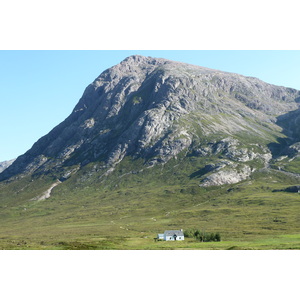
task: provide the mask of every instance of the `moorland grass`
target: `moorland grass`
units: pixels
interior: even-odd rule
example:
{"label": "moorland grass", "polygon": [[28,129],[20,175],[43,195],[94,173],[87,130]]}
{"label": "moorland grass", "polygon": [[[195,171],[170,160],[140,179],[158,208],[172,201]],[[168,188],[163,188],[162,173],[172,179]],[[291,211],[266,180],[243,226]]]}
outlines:
{"label": "moorland grass", "polygon": [[[108,180],[99,181],[100,174],[88,176],[83,181],[81,173],[54,188],[50,198],[42,201],[31,200],[46,187],[50,186],[56,180],[48,176],[33,181],[30,177],[22,179],[22,183],[18,182],[8,184],[0,183],[0,249],[75,249],[80,250],[107,249],[151,249],[155,250],[170,249],[300,249],[300,197],[299,193],[272,192],[299,183],[299,179],[271,170],[257,171],[250,180],[235,184],[207,188],[199,187],[199,177],[191,176],[203,163],[190,157],[182,166],[178,160],[172,160],[167,165],[135,172],[143,167],[140,161],[132,163],[123,161]],[[196,228],[210,232],[219,232],[222,238],[221,242],[200,242],[188,238],[182,242],[154,242],[156,235],[167,229],[182,229]],[[91,167],[83,171],[88,175]]]}

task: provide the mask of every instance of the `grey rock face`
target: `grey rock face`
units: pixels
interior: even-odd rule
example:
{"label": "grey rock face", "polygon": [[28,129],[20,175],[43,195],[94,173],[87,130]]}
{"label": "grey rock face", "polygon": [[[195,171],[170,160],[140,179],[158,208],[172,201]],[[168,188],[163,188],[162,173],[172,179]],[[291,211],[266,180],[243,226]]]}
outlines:
{"label": "grey rock face", "polygon": [[2,172],[10,166],[15,160],[16,159],[12,159],[12,160],[1,162],[0,163],[0,173]]}
{"label": "grey rock face", "polygon": [[299,154],[300,152],[300,142],[295,142],[297,143],[292,144],[289,148],[295,153]]}
{"label": "grey rock face", "polygon": [[221,170],[206,177],[200,185],[204,187],[211,186],[227,184],[232,184],[237,183],[248,178],[251,174],[253,170],[248,166],[243,166],[240,170],[236,169],[237,165],[232,165],[231,167],[232,169],[225,170]]}
{"label": "grey rock face", "polygon": [[[105,71],[88,86],[70,116],[45,136],[35,143],[31,149],[17,159],[14,164],[0,175],[0,180],[23,174],[44,173],[54,170],[65,169],[66,178],[88,163],[97,161],[102,163],[102,167],[109,173],[125,156],[142,157],[149,166],[166,162],[184,151],[191,152],[201,156],[223,153],[228,160],[235,162],[247,162],[258,158],[266,162],[270,159],[271,153],[266,149],[256,152],[257,147],[242,147],[238,140],[229,137],[243,131],[268,139],[266,132],[281,130],[275,123],[277,116],[297,109],[300,91],[268,84],[258,79],[162,59],[138,56],[130,56],[119,64]],[[225,177],[245,178],[251,171],[247,167],[230,176],[219,172],[219,179],[214,182],[226,182]],[[205,137],[222,134],[223,138],[204,143]]]}

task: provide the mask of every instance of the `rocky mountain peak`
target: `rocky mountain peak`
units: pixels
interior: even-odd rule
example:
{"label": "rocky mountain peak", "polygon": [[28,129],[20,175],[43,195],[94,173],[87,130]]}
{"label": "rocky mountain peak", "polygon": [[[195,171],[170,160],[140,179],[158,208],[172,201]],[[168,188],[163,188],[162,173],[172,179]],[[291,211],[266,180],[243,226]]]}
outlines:
{"label": "rocky mountain peak", "polygon": [[165,64],[172,61],[162,58],[155,58],[148,56],[148,57],[140,55],[133,55],[124,59],[120,64],[121,65],[131,65],[135,66],[144,65],[158,65]]}
{"label": "rocky mountain peak", "polygon": [[94,81],[97,82],[103,80],[113,80],[116,78],[120,78],[126,76],[135,76],[144,74],[148,75],[155,69],[160,66],[172,63],[172,61],[166,59],[147,57],[139,55],[134,55],[126,58],[121,62],[105,71]]}
{"label": "rocky mountain peak", "polygon": [[267,147],[252,146],[248,147],[237,138],[245,134],[265,140],[267,144],[273,131],[277,134],[281,130],[276,124],[276,117],[297,109],[300,91],[268,84],[258,79],[163,59],[133,55],[100,74],[86,89],[70,116],[49,133],[34,144],[32,148],[18,159],[0,175],[0,180],[23,174],[43,174],[48,173],[59,174],[60,179],[68,178],[88,163],[95,163],[95,171],[100,169],[108,175],[126,156],[134,158],[142,158],[148,167],[160,163],[165,163],[181,154],[198,156],[221,155],[229,161],[218,162],[216,170],[222,169],[222,179],[218,182],[226,182],[225,169],[233,164],[238,171],[236,177],[243,178],[252,173],[250,166],[242,167],[238,164],[259,159],[265,164],[270,158],[270,152]]}

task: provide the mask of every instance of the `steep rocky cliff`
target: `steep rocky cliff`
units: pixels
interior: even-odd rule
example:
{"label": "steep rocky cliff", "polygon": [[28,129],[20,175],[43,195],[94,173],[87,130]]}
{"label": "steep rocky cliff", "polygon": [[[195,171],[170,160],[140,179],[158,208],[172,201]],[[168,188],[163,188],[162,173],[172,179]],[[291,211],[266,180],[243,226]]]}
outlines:
{"label": "steep rocky cliff", "polygon": [[263,167],[267,166],[272,157],[272,149],[267,146],[283,135],[281,127],[276,124],[278,116],[287,114],[298,109],[300,98],[300,91],[294,89],[271,85],[258,79],[167,60],[140,56],[130,56],[119,64],[105,71],[88,86],[70,116],[50,132],[35,143],[31,149],[21,156],[8,168],[0,174],[0,180],[12,179],[29,174],[51,174],[61,180],[66,180],[87,164],[94,163],[95,172],[101,170],[105,176],[110,174],[125,157],[142,158],[146,167],[167,163],[171,159],[179,155],[201,157],[214,157],[214,163],[203,167],[199,184],[205,186],[237,182],[245,179],[256,169],[256,165]]}

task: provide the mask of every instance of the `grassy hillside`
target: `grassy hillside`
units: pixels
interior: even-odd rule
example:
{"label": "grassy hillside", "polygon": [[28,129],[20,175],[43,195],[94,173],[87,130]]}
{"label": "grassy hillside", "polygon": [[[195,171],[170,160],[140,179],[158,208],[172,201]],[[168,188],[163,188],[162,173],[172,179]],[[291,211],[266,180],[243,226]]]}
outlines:
{"label": "grassy hillside", "polygon": [[[231,185],[226,185],[219,187],[199,187],[199,176],[192,176],[204,163],[205,158],[196,158],[172,159],[167,165],[145,169],[140,160],[132,161],[125,159],[111,175],[108,180],[98,180],[102,173],[90,173],[95,165],[88,165],[79,173],[53,189],[51,198],[39,201],[32,199],[56,180],[46,176],[33,181],[30,177],[8,184],[0,183],[0,249],[7,249],[291,249],[300,249],[300,194],[273,191],[300,183],[299,179],[271,170],[259,171],[253,174],[250,180]],[[189,238],[182,242],[154,242],[156,235],[167,229],[181,229],[195,228],[209,232],[220,232],[222,242],[201,243]]]}

